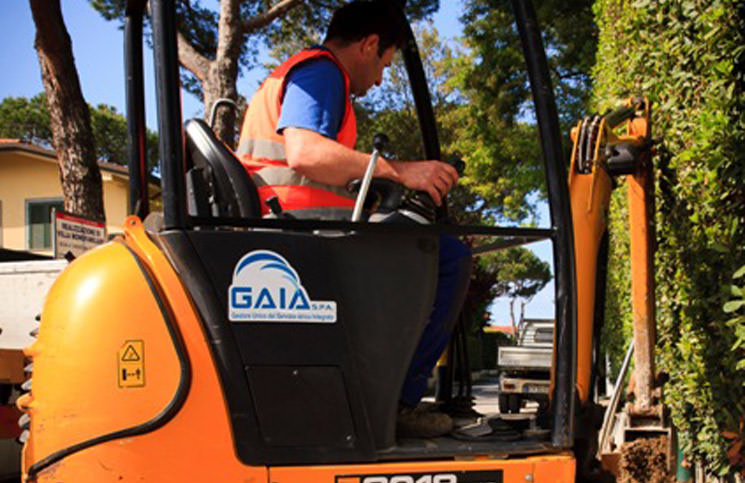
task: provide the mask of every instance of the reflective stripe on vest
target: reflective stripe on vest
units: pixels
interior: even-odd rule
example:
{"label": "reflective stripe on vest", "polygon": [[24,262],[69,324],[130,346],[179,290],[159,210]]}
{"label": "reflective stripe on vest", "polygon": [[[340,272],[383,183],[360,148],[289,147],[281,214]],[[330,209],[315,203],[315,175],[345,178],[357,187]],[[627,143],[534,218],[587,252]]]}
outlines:
{"label": "reflective stripe on vest", "polygon": [[310,180],[288,167],[287,163],[284,137],[275,131],[279,120],[287,76],[293,68],[302,63],[313,59],[325,57],[334,61],[342,73],[345,86],[345,112],[336,140],[347,147],[354,148],[356,139],[356,120],[350,99],[349,78],[343,68],[329,51],[318,49],[309,49],[296,54],[281,65],[267,78],[254,95],[248,107],[242,128],[239,146],[237,152],[244,166],[259,188],[259,194],[262,204],[262,214],[269,213],[265,200],[273,196],[277,196],[283,209],[287,211],[309,210],[317,213],[317,208],[350,207],[354,206],[354,197],[342,187],[328,185]]}
{"label": "reflective stripe on vest", "polygon": [[284,162],[286,159],[285,144],[274,141],[262,139],[247,139],[240,142],[237,152],[240,156],[244,153],[254,158],[264,159],[268,161],[279,161]]}

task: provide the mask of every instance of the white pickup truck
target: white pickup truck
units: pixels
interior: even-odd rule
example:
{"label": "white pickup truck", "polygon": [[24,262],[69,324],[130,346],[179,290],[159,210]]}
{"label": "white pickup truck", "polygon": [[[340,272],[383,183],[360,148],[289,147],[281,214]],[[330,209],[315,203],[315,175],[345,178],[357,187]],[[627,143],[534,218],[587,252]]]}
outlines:
{"label": "white pickup truck", "polygon": [[20,416],[14,405],[19,386],[28,378],[24,369],[25,361],[23,349],[32,344],[35,339],[31,334],[39,325],[36,316],[41,313],[42,306],[50,287],[60,273],[69,264],[64,260],[43,260],[5,261],[0,255],[0,422],[0,481],[18,481],[20,466],[20,445],[15,439],[22,432],[16,422]]}
{"label": "white pickup truck", "polygon": [[500,372],[500,382],[499,405],[501,413],[519,413],[524,401],[532,400],[539,403],[539,412],[547,407],[550,383],[550,377],[553,355],[554,321],[543,319],[526,319],[520,324],[517,346],[499,346],[497,365]]}

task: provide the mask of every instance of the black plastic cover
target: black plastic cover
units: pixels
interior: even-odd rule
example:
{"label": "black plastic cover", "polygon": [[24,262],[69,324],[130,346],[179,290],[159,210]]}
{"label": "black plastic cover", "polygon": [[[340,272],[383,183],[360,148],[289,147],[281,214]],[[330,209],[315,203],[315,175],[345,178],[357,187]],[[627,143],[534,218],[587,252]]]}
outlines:
{"label": "black plastic cover", "polygon": [[[176,231],[158,233],[157,238],[174,265],[198,309],[216,361],[235,436],[236,453],[246,464],[280,464],[331,463],[376,460],[378,451],[395,446],[395,423],[401,387],[408,367],[432,307],[437,279],[438,236],[407,233],[331,233],[319,234],[270,231],[199,231],[190,232]],[[268,250],[283,257],[296,273],[311,300],[337,302],[336,323],[236,322],[228,321],[228,295],[236,266],[244,255],[256,250]],[[335,422],[322,419],[332,425],[320,434],[316,424],[300,424],[308,417],[318,417],[322,406],[341,418]],[[320,394],[323,387],[334,394]],[[274,387],[270,375],[276,378]]]}
{"label": "black plastic cover", "polygon": [[248,380],[261,429],[264,442],[273,446],[311,446],[344,447],[353,448],[355,433],[342,372],[338,366],[256,366],[247,368]]}

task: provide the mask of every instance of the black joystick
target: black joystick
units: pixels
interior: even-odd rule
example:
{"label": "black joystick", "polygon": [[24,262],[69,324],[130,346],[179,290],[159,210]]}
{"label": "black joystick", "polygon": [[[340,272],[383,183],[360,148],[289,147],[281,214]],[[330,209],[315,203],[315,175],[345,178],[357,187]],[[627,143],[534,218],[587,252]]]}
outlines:
{"label": "black joystick", "polygon": [[[431,197],[427,192],[419,191],[414,193],[404,201],[406,209],[417,214],[425,219],[430,223],[434,223],[438,219],[443,218],[447,215],[444,206],[437,207]],[[465,168],[465,163],[457,154],[442,162],[454,166],[459,176],[463,175]]]}
{"label": "black joystick", "polygon": [[389,138],[383,133],[379,133],[374,136],[373,141],[373,148],[379,152],[382,152],[385,148],[389,142]]}
{"label": "black joystick", "polygon": [[465,169],[466,164],[458,154],[455,154],[445,161],[444,162],[454,167],[459,177],[464,175]]}

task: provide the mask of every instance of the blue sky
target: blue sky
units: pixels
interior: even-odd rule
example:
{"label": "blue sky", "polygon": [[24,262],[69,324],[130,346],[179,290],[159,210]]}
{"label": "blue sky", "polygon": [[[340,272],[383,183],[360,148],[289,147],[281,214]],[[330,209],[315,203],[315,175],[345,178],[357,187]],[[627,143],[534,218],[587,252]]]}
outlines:
{"label": "blue sky", "polygon": [[[76,64],[84,96],[87,102],[94,105],[101,103],[115,106],[120,113],[125,111],[123,36],[116,22],[107,22],[83,0],[62,0],[63,14],[68,31],[72,39]],[[37,56],[33,46],[35,30],[28,2],[23,0],[5,1],[0,19],[0,65],[0,99],[10,96],[31,97],[43,91]],[[461,26],[458,20],[462,7],[461,0],[440,0],[441,8],[434,18],[434,23],[443,38],[453,38],[461,35]],[[526,317],[553,317],[553,282],[526,307]],[[151,129],[156,128],[155,99],[152,84],[152,55],[149,50],[145,54],[147,121]],[[263,69],[258,68],[244,74],[239,81],[238,90],[248,98],[266,74]],[[202,116],[202,104],[190,94],[183,93],[183,114],[185,118]],[[509,323],[506,301],[498,301],[493,308],[493,321],[500,323]],[[543,242],[532,247],[539,257],[551,262],[551,248],[549,242]],[[547,225],[548,215],[545,209],[541,212],[542,226]]]}
{"label": "blue sky", "polygon": [[[84,0],[62,0],[63,17],[72,40],[76,64],[84,96],[87,102],[94,105],[103,103],[115,106],[120,112],[124,112],[125,102],[124,83],[123,36],[116,22],[107,22]],[[0,72],[4,73],[0,81],[0,99],[10,96],[32,97],[43,90],[36,52],[33,47],[35,31],[28,1],[13,0],[6,3],[0,21],[0,39],[2,47],[0,51]],[[435,15],[435,24],[443,36],[450,38],[460,35],[461,29],[458,19],[460,0],[441,0],[441,10]],[[146,68],[148,124],[152,129],[157,125],[155,118],[154,95],[152,85],[152,55],[149,50],[145,55]],[[248,98],[266,74],[262,67],[245,73],[238,85],[239,91]],[[203,106],[195,97],[185,93],[183,97],[183,113],[186,118],[201,115]]]}

